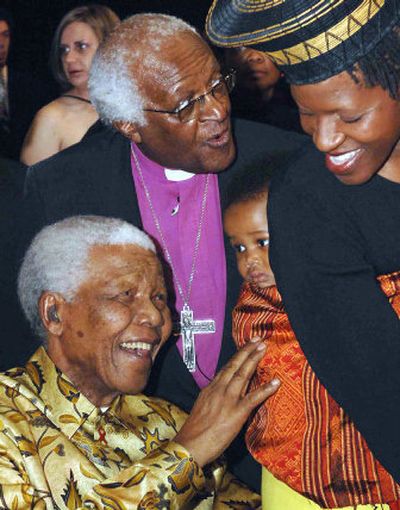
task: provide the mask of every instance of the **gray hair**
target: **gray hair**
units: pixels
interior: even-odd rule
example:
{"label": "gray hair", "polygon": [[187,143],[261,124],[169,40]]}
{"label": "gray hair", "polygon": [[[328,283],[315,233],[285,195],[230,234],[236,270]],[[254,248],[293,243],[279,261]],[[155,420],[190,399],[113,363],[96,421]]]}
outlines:
{"label": "gray hair", "polygon": [[123,21],[100,46],[93,60],[88,83],[90,98],[103,122],[110,125],[115,121],[135,122],[139,127],[147,124],[143,110],[145,99],[139,89],[137,76],[142,73],[157,68],[162,69],[162,62],[163,48],[170,38],[184,32],[191,32],[200,37],[195,28],[179,18],[169,15],[148,13],[134,15]]}
{"label": "gray hair", "polygon": [[154,244],[146,234],[132,225],[119,219],[96,216],[74,216],[43,228],[34,238],[26,253],[18,275],[18,296],[24,312],[34,332],[45,341],[46,333],[39,314],[38,303],[43,292],[50,291],[61,293],[68,302],[73,300],[79,287],[87,276],[89,251],[94,245],[121,245],[132,244],[157,253]]}

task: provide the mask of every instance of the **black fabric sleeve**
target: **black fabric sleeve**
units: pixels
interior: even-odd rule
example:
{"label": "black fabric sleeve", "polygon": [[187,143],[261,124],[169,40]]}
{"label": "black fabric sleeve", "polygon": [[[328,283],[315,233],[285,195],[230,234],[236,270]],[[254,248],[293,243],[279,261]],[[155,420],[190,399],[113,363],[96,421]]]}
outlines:
{"label": "black fabric sleeve", "polygon": [[30,167],[27,172],[25,181],[23,203],[21,213],[21,250],[22,254],[25,252],[33,238],[47,223],[45,213],[45,205],[40,192],[40,188],[37,183],[36,174],[33,170],[34,167]]}
{"label": "black fabric sleeve", "polygon": [[44,210],[34,177],[25,181],[25,190],[30,189],[27,193],[18,203],[18,208],[15,208],[15,238],[13,253],[14,263],[1,268],[2,274],[11,271],[7,278],[10,282],[10,287],[7,293],[10,297],[7,302],[7,306],[10,306],[10,311],[3,307],[3,311],[0,315],[4,336],[1,348],[2,353],[0,363],[2,370],[8,369],[14,366],[23,366],[39,345],[39,340],[34,336],[17,299],[17,277],[26,251],[35,235],[44,224]]}
{"label": "black fabric sleeve", "polygon": [[325,195],[299,189],[287,183],[279,183],[270,190],[268,213],[271,236],[270,256],[274,273],[292,326],[310,364],[325,387],[351,417],[367,441],[374,454],[398,482],[400,482],[400,438],[399,429],[400,407],[400,321],[377,283],[374,270],[367,257],[363,237],[352,220],[351,209]]}

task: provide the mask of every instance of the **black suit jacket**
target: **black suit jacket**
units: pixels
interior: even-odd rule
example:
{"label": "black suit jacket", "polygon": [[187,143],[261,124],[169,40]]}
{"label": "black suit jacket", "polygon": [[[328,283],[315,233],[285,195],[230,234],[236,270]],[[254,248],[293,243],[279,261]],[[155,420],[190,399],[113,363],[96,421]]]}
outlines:
{"label": "black suit jacket", "polygon": [[[96,123],[80,143],[40,163],[29,169],[26,184],[26,208],[27,214],[24,227],[27,241],[45,225],[76,214],[93,214],[120,218],[142,228],[142,224],[132,176],[130,158],[130,142],[116,131]],[[238,119],[234,124],[238,155],[230,170],[219,174],[219,187],[222,195],[235,171],[249,161],[258,160],[274,152],[297,147],[303,140],[303,136],[279,130],[270,126]],[[197,385],[185,367],[172,338],[157,359],[148,387],[148,392],[166,398],[186,410],[190,410],[199,392]],[[228,286],[224,332],[218,367],[223,366],[236,350],[231,337],[231,311],[237,299],[241,282],[236,267],[234,253],[225,238],[227,266],[227,278]],[[255,488],[259,488],[259,470],[248,464],[248,455],[243,466],[237,469],[233,467],[239,477]],[[230,451],[232,455],[230,469],[244,454],[244,442],[239,440]]]}
{"label": "black suit jacket", "polygon": [[18,338],[28,338],[29,329],[18,304],[16,289],[16,274],[19,262],[16,256],[16,250],[20,232],[17,223],[17,217],[22,204],[23,188],[26,170],[25,166],[9,159],[0,158],[0,306],[0,371],[4,370],[21,362],[21,347],[18,342]]}
{"label": "black suit jacket", "polygon": [[8,66],[8,79],[7,88],[9,107],[9,131],[6,132],[0,129],[0,155],[14,159],[18,159],[24,138],[37,111],[54,97],[54,92],[47,81],[43,80],[36,72],[17,68],[12,62]]}

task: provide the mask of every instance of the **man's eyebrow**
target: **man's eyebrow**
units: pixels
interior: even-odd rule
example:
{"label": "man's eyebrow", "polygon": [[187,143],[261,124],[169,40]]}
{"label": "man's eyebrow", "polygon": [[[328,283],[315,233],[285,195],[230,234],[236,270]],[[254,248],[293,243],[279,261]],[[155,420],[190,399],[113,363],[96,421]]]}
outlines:
{"label": "man's eyebrow", "polygon": [[[179,104],[183,103],[187,101],[191,101],[192,99],[196,99],[198,96],[207,91],[208,90],[204,90],[204,92],[202,92],[196,91],[192,89],[190,90],[185,90],[177,91],[178,95],[182,96],[182,99],[180,99]],[[210,77],[207,82],[205,89],[208,89],[222,74],[221,70],[217,67],[210,75]]]}

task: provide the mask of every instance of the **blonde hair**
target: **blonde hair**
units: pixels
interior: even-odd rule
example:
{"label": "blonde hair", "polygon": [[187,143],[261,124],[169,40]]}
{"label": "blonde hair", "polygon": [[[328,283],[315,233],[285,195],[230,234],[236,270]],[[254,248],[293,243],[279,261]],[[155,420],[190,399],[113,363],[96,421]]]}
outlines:
{"label": "blonde hair", "polygon": [[50,66],[55,79],[63,91],[68,90],[71,86],[66,77],[61,60],[60,51],[60,43],[63,31],[69,25],[74,22],[79,22],[86,23],[94,32],[99,42],[102,42],[111,31],[120,21],[116,13],[104,5],[93,4],[86,6],[81,6],[71,10],[63,17],[59,24],[53,37],[50,55]]}

